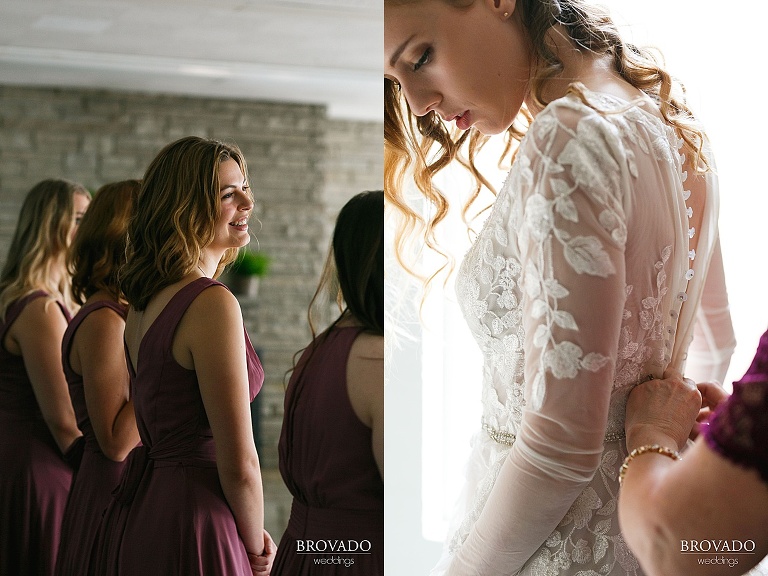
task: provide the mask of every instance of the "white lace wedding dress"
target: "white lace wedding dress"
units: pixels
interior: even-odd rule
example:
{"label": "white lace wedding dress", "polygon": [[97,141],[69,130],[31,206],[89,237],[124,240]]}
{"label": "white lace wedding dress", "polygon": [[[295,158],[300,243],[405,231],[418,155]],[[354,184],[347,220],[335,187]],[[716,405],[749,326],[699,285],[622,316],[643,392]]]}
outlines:
{"label": "white lace wedding dress", "polygon": [[635,575],[643,573],[621,536],[617,517],[618,469],[625,455],[624,414],[628,392],[649,375],[660,377],[668,364],[683,369],[696,323],[696,338],[685,374],[700,380],[723,378],[735,343],[728,310],[717,230],[718,201],[717,180],[713,174],[695,176],[679,153],[683,142],[659,117],[650,98],[642,105],[587,91],[590,107],[571,94],[554,102],[538,115],[521,145],[512,168],[477,239],[463,261],[457,279],[457,295],[465,317],[484,356],[482,428],[474,438],[458,520],[434,575]]}

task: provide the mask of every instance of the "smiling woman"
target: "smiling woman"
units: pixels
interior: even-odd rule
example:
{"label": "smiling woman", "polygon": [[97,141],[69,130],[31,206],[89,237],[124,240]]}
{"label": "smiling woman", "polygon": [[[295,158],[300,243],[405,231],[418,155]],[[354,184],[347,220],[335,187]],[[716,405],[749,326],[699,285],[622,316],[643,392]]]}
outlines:
{"label": "smiling woman", "polygon": [[[468,145],[469,165],[479,184],[487,184],[472,161],[486,135],[507,132],[515,149],[511,170],[458,272],[455,289],[465,318],[482,352],[482,417],[473,440],[464,491],[443,558],[434,574],[574,574],[591,570],[605,574],[636,574],[638,567],[621,536],[616,516],[617,462],[624,453],[623,407],[630,390],[650,374],[660,377],[666,366],[682,368],[689,350],[719,360],[708,367],[723,379],[733,344],[718,237],[718,179],[711,169],[715,160],[702,126],[686,105],[682,90],[650,53],[624,41],[610,17],[583,0],[477,0],[467,3],[426,0],[385,3],[385,184],[388,204],[406,218],[394,239],[400,253],[409,231],[419,231],[426,244],[441,249],[437,229],[463,194],[433,185],[433,178]],[[425,202],[427,218],[409,206],[406,182],[409,169]],[[481,40],[454,52],[452,42],[463,36]],[[695,322],[714,338],[691,342]]]}
{"label": "smiling woman", "polygon": [[104,516],[96,552],[95,574],[131,573],[248,575],[257,570],[269,573],[276,547],[263,527],[264,505],[261,474],[253,437],[249,404],[263,385],[264,372],[244,327],[238,300],[223,285],[212,279],[250,240],[247,223],[253,207],[245,160],[237,146],[190,136],[167,145],[147,168],[128,233],[127,262],[122,275],[122,288],[130,306],[125,325],[126,351],[137,424],[143,445],[132,452],[114,498]]}

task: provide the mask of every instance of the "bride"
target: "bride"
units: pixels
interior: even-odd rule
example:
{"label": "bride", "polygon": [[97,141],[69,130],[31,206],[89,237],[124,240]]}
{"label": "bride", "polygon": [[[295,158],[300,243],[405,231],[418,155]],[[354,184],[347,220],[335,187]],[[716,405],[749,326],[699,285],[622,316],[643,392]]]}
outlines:
{"label": "bride", "polygon": [[[437,249],[434,232],[452,201],[432,184],[432,177],[467,148],[474,175],[484,183],[472,160],[482,136],[506,132],[519,141],[509,173],[474,244],[459,267],[456,289],[463,314],[483,354],[483,418],[474,441],[465,489],[468,499],[434,575],[571,575],[642,574],[620,532],[617,519],[618,469],[625,455],[624,412],[627,396],[635,385],[672,367],[683,371],[692,339],[700,357],[720,359],[695,376],[722,380],[734,345],[718,237],[718,187],[713,158],[704,131],[684,102],[681,88],[649,53],[623,41],[609,16],[581,0],[385,0],[385,190],[388,204],[404,216],[397,243],[419,229],[426,243]],[[403,183],[410,173],[433,214],[423,222],[405,199]]]}

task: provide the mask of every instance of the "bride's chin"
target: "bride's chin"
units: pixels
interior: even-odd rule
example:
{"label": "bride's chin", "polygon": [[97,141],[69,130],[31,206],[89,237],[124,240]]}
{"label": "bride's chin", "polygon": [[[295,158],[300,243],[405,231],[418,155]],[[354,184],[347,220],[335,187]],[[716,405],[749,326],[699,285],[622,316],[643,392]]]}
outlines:
{"label": "bride's chin", "polygon": [[504,133],[508,130],[509,126],[502,123],[491,123],[480,121],[473,125],[473,128],[478,131],[485,136],[493,136]]}

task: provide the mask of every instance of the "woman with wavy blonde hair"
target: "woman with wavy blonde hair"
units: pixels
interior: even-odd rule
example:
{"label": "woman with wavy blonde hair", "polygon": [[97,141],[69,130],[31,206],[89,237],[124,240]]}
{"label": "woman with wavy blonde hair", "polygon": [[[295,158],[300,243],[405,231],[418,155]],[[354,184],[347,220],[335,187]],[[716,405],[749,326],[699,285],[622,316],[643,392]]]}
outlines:
{"label": "woman with wavy blonde hair", "polygon": [[71,484],[73,467],[77,465],[81,434],[77,426],[61,363],[61,339],[67,326],[72,308],[65,262],[66,252],[91,197],[81,185],[64,180],[51,179],[40,182],[29,191],[23,203],[8,255],[0,277],[0,463],[0,574],[52,574],[59,542],[62,516]]}
{"label": "woman with wavy blonde hair", "polygon": [[197,137],[185,137],[163,148],[147,169],[128,230],[127,262],[120,275],[120,286],[129,305],[125,329],[126,357],[137,424],[142,444],[130,454],[114,499],[107,509],[99,532],[93,574],[132,574],[244,575],[269,573],[276,548],[264,526],[264,502],[259,462],[252,431],[250,404],[263,383],[263,369],[246,333],[238,301],[223,284],[213,280],[250,240],[249,223],[254,205],[244,157],[236,146]]}
{"label": "woman with wavy blonde hair", "polygon": [[[506,133],[513,165],[458,273],[455,285],[460,306],[483,355],[483,417],[473,443],[459,515],[435,575],[639,574],[641,569],[624,542],[617,520],[618,465],[626,454],[623,429],[624,405],[631,388],[648,377],[661,377],[667,367],[683,370],[696,324],[698,333],[691,350],[713,360],[703,373],[691,364],[686,375],[702,379],[723,379],[734,344],[718,238],[718,184],[711,150],[702,128],[685,103],[683,87],[658,64],[652,53],[624,42],[609,15],[583,0],[385,0],[385,189],[388,205],[402,215],[396,249],[401,256],[407,239],[417,236],[443,253],[434,232],[455,201],[433,184],[433,176],[454,161],[469,168],[478,183],[464,211],[475,202],[482,186],[493,188],[475,166],[475,157],[488,135]],[[428,206],[426,218],[411,208],[404,194],[409,173]]]}
{"label": "woman with wavy blonde hair", "polygon": [[97,192],[83,219],[68,256],[68,268],[72,275],[72,295],[81,308],[68,325],[62,341],[62,361],[79,429],[83,432],[85,443],[83,458],[70,492],[62,523],[62,535],[55,573],[60,576],[88,574],[91,552],[101,515],[108,504],[113,490],[118,484],[126,456],[139,440],[133,405],[129,397],[129,380],[124,351],[124,333],[127,305],[119,288],[118,271],[124,263],[128,225],[141,184],[137,179],[105,184]]}

